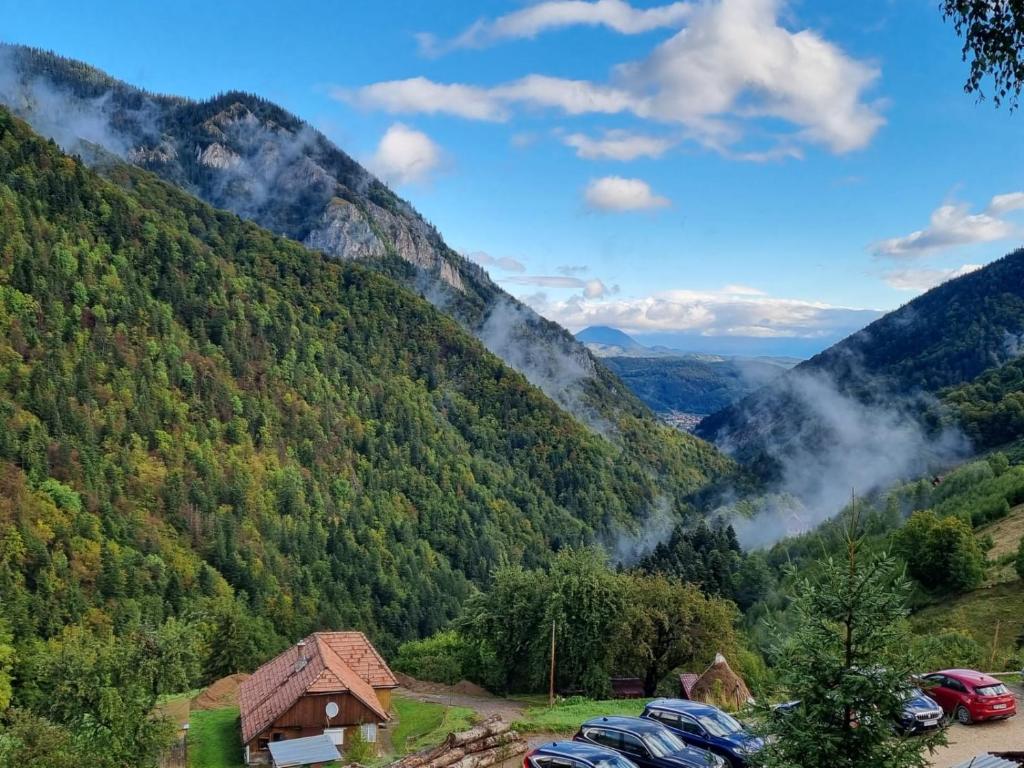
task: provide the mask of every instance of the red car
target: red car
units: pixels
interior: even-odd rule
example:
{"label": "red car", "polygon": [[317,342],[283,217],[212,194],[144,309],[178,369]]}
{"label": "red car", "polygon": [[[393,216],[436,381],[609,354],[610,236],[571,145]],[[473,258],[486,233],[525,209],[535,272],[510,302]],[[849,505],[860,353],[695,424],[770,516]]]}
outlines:
{"label": "red car", "polygon": [[926,688],[926,693],[940,705],[946,714],[964,725],[977,721],[1008,718],[1016,714],[1016,700],[1003,683],[997,679],[974,670],[951,669],[925,675],[921,679]]}

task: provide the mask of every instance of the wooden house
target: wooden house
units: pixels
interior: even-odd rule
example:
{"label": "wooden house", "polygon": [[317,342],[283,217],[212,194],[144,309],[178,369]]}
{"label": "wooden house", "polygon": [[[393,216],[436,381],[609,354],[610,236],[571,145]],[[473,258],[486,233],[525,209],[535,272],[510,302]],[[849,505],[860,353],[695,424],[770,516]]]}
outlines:
{"label": "wooden house", "polygon": [[399,683],[380,655],[361,632],[317,632],[299,642],[259,668],[239,688],[242,739],[247,764],[267,763],[269,759],[269,745],[273,742],[322,734],[328,735],[343,753],[345,741],[352,739],[357,729],[365,742],[376,743],[377,728],[390,720],[391,692]]}

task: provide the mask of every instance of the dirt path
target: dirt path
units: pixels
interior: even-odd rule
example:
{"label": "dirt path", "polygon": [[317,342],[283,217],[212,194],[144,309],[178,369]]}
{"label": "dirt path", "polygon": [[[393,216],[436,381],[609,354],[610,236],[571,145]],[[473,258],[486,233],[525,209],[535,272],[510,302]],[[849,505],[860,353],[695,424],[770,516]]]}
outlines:
{"label": "dirt path", "polygon": [[931,765],[935,768],[950,768],[988,751],[1018,751],[1024,749],[1024,690],[1017,686],[1012,686],[1018,702],[1018,715],[1007,720],[976,724],[968,726],[953,724],[948,731],[949,745],[941,749],[932,759]]}
{"label": "dirt path", "polygon": [[482,719],[495,714],[510,722],[520,719],[527,705],[525,702],[502,698],[487,693],[479,694],[462,693],[452,690],[448,691],[432,690],[415,690],[401,686],[395,693],[411,699],[439,704],[447,706],[456,706],[468,708],[477,713]]}

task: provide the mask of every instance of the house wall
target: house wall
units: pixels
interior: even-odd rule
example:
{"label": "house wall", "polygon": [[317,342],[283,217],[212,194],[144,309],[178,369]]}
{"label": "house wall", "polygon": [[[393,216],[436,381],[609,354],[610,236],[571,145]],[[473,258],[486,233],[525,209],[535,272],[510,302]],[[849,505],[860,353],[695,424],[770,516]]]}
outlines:
{"label": "house wall", "polygon": [[[318,735],[327,727],[344,727],[346,744],[351,739],[355,730],[362,724],[379,722],[379,717],[372,711],[347,692],[331,694],[305,694],[270,726],[249,743],[251,762],[255,762],[260,755],[269,757],[268,750],[259,750],[259,742],[264,739],[271,742],[276,734],[280,734],[280,739],[290,739]],[[325,712],[326,704],[332,701],[339,706],[339,713],[328,722]],[[390,708],[390,691],[380,690],[377,694],[388,693],[387,703],[381,700],[383,706]]]}
{"label": "house wall", "polygon": [[388,688],[375,688],[374,690],[383,708],[387,712],[391,713],[391,703],[392,689]]}

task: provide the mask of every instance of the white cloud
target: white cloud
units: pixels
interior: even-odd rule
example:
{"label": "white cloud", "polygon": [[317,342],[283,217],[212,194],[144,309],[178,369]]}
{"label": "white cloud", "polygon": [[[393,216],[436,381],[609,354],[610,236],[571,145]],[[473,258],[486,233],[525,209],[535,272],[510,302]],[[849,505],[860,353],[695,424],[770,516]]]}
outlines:
{"label": "white cloud", "polygon": [[612,176],[592,180],[588,185],[584,194],[585,201],[590,208],[597,210],[618,212],[654,209],[670,205],[668,198],[654,194],[650,186],[642,180]]}
{"label": "white cloud", "polygon": [[[363,105],[393,112],[445,113],[476,120],[506,120],[513,105],[553,108],[572,115],[630,113],[642,119],[682,125],[688,138],[732,157],[760,161],[800,155],[798,143],[816,143],[840,154],[865,146],[884,123],[877,104],[866,102],[864,95],[880,74],[875,65],[854,58],[812,30],[789,31],[778,22],[780,0],[713,0],[693,7],[686,17],[686,26],[643,59],[618,66],[607,83],[565,79],[536,74],[491,87],[437,83],[421,77],[369,85],[352,92],[336,90],[334,95]],[[789,124],[793,129],[770,139],[767,146],[743,147],[744,123],[767,118]]]}
{"label": "white cloud", "polygon": [[[617,291],[617,286],[610,289],[599,279],[595,278],[587,280],[564,275],[525,275],[505,277],[499,281],[505,284],[545,288],[581,290],[583,298],[596,299]],[[535,301],[546,300],[546,294],[540,293],[532,296]]]}
{"label": "white cloud", "polygon": [[389,128],[381,139],[375,153],[369,162],[370,168],[383,179],[398,184],[404,184],[424,181],[441,163],[443,154],[439,146],[425,134],[400,123],[395,123]]}
{"label": "white cloud", "polygon": [[1024,208],[1024,192],[1018,191],[994,196],[991,200],[989,206],[989,211],[994,214],[1002,214],[1017,210]]}
{"label": "white cloud", "polygon": [[956,246],[997,241],[1017,235],[1021,231],[1018,227],[1000,216],[1024,208],[1024,192],[1013,192],[994,196],[985,211],[973,215],[968,204],[943,204],[931,214],[929,226],[904,236],[885,239],[874,244],[873,248],[875,255],[896,258],[910,258]]}
{"label": "white cloud", "polygon": [[643,109],[650,116],[689,125],[711,142],[729,141],[737,127],[734,123],[722,124],[712,118],[731,114],[737,118],[767,117],[780,119],[799,127],[800,138],[829,146],[836,153],[864,147],[884,121],[875,108],[862,102],[862,93],[879,77],[876,67],[848,56],[837,46],[811,30],[789,31],[778,23],[779,0],[723,0],[704,4],[695,11],[686,28],[657,47],[646,60],[620,67],[617,74],[636,92],[652,92]]}
{"label": "white cloud", "polygon": [[509,272],[525,272],[526,266],[521,262],[511,257],[496,257],[481,251],[462,254],[467,258],[484,267],[494,268]]}
{"label": "white cloud", "polygon": [[965,264],[958,268],[951,268],[947,269],[935,268],[895,270],[886,273],[883,278],[889,286],[899,290],[918,292],[922,292],[934,287],[951,279],[965,275],[982,268],[981,264]]}
{"label": "white cloud", "polygon": [[449,41],[442,41],[432,34],[424,33],[416,36],[422,53],[431,57],[459,48],[479,48],[508,39],[533,38],[546,31],[575,26],[603,26],[623,34],[638,34],[661,28],[679,26],[691,12],[691,6],[683,1],[638,10],[622,0],[596,0],[592,3],[581,0],[547,0],[490,20],[477,21],[457,37]]}
{"label": "white cloud", "polygon": [[599,139],[580,133],[573,133],[562,137],[563,144],[575,148],[577,156],[587,159],[608,159],[622,161],[629,161],[641,157],[658,158],[673,146],[674,142],[667,138],[635,133],[622,130],[612,130],[604,133]]}
{"label": "white cloud", "polygon": [[631,333],[658,332],[683,332],[708,336],[779,337],[812,338],[827,337],[861,327],[882,314],[874,311],[833,306],[826,303],[735,293],[735,285],[716,291],[670,290],[632,299],[609,299],[604,296],[589,299],[585,296],[574,296],[564,300],[552,301],[542,294],[525,298],[543,315],[575,331],[590,325],[609,325]]}
{"label": "white cloud", "polygon": [[555,268],[561,275],[572,276],[580,274],[584,274],[589,271],[589,267],[585,265],[561,265]]}
{"label": "white cloud", "polygon": [[359,88],[354,91],[336,87],[329,92],[333,98],[354,103],[361,106],[395,114],[399,113],[448,114],[468,119],[488,121],[505,121],[508,117],[507,108],[485,89],[469,85],[436,83],[423,77],[415,77],[410,79],[381,82]]}

